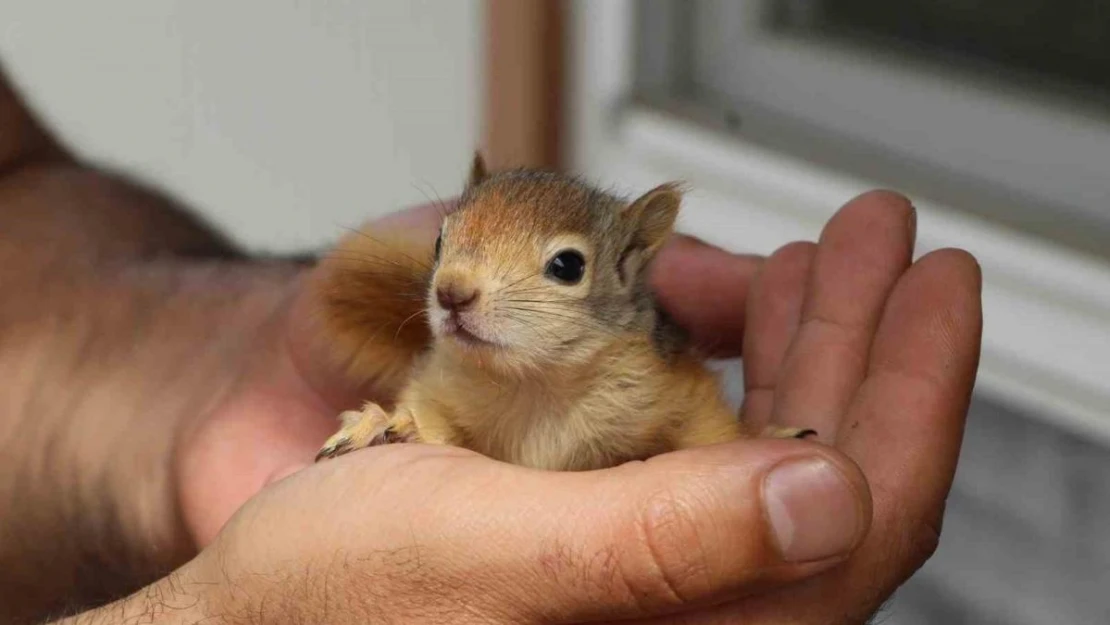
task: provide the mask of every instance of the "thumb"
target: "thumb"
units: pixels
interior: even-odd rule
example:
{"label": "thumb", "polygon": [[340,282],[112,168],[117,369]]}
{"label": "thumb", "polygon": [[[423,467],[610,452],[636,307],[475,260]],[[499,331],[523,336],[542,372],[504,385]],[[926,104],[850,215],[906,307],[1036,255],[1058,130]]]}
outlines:
{"label": "thumb", "polygon": [[808,442],[759,440],[671,453],[606,471],[537,475],[533,487],[544,503],[531,509],[505,510],[522,521],[514,526],[528,529],[528,536],[510,537],[501,552],[514,553],[515,562],[504,569],[518,588],[529,588],[513,607],[527,621],[558,622],[653,616],[695,606],[712,604],[816,574],[842,562],[861,541],[870,524],[871,502],[865,478],[852,462],[832,449]]}

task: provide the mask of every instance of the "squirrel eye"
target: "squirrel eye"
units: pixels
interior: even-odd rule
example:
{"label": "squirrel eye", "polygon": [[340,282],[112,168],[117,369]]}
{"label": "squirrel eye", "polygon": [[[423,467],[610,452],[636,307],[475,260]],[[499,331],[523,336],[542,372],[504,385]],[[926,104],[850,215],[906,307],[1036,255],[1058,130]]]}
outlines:
{"label": "squirrel eye", "polygon": [[438,235],[435,243],[434,259],[438,261],[439,257],[440,258],[442,246],[442,235]]}
{"label": "squirrel eye", "polygon": [[575,284],[581,281],[585,272],[585,260],[580,252],[573,250],[566,250],[557,254],[548,264],[546,270],[546,275],[566,284]]}

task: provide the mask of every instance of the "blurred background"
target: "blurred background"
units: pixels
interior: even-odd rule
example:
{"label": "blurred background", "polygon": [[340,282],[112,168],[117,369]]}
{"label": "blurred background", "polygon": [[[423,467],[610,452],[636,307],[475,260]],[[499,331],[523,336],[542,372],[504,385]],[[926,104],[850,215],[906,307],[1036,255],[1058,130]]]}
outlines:
{"label": "blurred background", "polygon": [[459,192],[472,149],[480,145],[495,166],[529,165],[573,169],[604,185],[633,192],[678,177],[693,186],[681,228],[731,249],[766,253],[795,238],[815,239],[828,216],[854,194],[881,185],[909,194],[919,209],[920,253],[948,245],[969,248],[984,265],[986,323],[982,366],[964,450],[938,554],[889,604],[880,621],[891,625],[946,624],[1085,625],[1110,622],[1110,221],[1110,4],[1088,0],[749,0],[380,0],[312,2],[293,0],[121,0],[56,2],[8,0],[0,4],[0,57],[38,111],[83,155],[134,174],[181,197],[255,250],[283,252],[318,249],[367,218]]}
{"label": "blurred background", "polygon": [[279,0],[105,0],[46,3],[35,0],[0,1],[0,56],[36,110],[84,155],[143,178],[181,197],[255,249],[290,251],[323,245],[368,218],[457,190],[476,142],[481,94],[481,4],[474,2],[376,0],[363,2]]}

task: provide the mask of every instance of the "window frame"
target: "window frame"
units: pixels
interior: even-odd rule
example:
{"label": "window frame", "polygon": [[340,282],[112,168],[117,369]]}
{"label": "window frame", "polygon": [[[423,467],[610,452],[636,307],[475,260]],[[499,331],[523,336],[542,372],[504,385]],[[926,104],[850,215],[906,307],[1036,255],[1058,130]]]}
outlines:
{"label": "window frame", "polygon": [[[795,239],[816,239],[824,222],[847,200],[865,190],[882,186],[876,179],[848,174],[735,135],[726,135],[634,99],[634,13],[633,0],[574,1],[570,23],[569,133],[572,139],[568,166],[593,180],[631,194],[668,179],[684,179],[692,189],[679,220],[680,229],[731,250],[766,254]],[[1053,425],[1110,442],[1110,261],[973,216],[964,206],[910,194],[919,211],[917,256],[942,247],[962,247],[976,256],[984,270],[983,298],[985,323],[977,392],[1014,406]]]}

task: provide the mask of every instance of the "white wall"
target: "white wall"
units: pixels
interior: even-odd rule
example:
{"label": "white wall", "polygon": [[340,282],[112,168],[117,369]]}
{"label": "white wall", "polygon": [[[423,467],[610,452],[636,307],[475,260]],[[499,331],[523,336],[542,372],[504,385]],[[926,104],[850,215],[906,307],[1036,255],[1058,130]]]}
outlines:
{"label": "white wall", "polygon": [[326,243],[370,216],[459,191],[477,136],[480,100],[481,5],[475,0],[133,0],[45,2],[41,0],[0,1],[0,56],[17,82],[61,135],[82,153],[146,177],[188,201],[247,244],[273,251]]}

